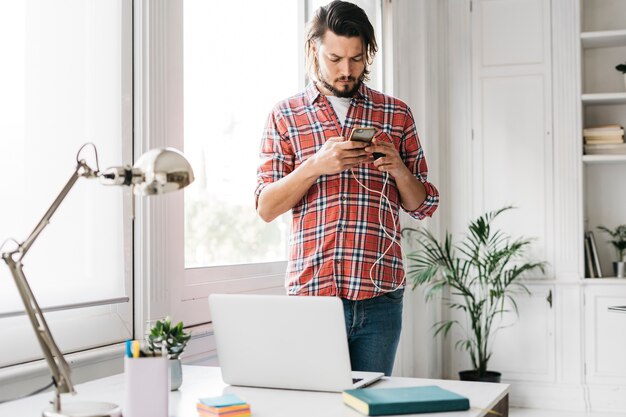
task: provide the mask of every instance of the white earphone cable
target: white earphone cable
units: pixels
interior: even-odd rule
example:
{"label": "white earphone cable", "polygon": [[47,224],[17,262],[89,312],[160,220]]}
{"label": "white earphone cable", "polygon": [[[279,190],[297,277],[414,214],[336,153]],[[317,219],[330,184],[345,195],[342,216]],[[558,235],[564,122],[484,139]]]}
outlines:
{"label": "white earphone cable", "polygon": [[[377,259],[371,267],[369,273],[370,280],[376,289],[384,293],[395,291],[403,285],[405,281],[405,275],[400,283],[396,285],[396,276],[393,277],[393,285],[392,289],[386,290],[380,287],[375,281],[373,277],[373,271],[377,264],[379,264],[387,253],[391,250],[395,243],[400,249],[402,254],[403,252],[402,246],[396,240],[397,235],[396,220],[391,204],[388,198],[385,194],[385,189],[388,184],[389,175],[386,171],[381,191],[371,189],[364,185],[356,176],[353,169],[351,169],[352,176],[361,187],[370,192],[380,195],[378,214],[379,223],[383,232],[391,241],[389,245],[386,249]],[[382,215],[383,209],[383,199],[389,209],[389,212],[392,218],[392,222],[394,226],[393,235],[389,234],[384,224]]]}

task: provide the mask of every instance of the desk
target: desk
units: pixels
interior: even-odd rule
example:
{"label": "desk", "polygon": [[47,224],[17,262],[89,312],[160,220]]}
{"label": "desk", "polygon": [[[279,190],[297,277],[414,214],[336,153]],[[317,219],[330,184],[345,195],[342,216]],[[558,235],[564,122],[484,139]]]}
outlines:
{"label": "desk", "polygon": [[[183,384],[179,390],[171,393],[169,414],[173,417],[198,417],[195,407],[198,398],[221,395],[225,393],[235,393],[250,404],[253,417],[363,417],[360,413],[344,405],[340,393],[329,393],[241,387],[230,386],[223,383],[219,367],[183,366]],[[416,414],[413,416],[460,417],[478,417],[486,415],[486,409],[494,409],[508,417],[508,399],[509,385],[503,384],[391,377],[376,383],[373,387],[390,387],[428,385],[437,385],[468,397],[472,408],[463,412],[451,412],[431,414]],[[64,402],[75,401],[101,401],[112,402],[123,406],[124,390],[124,382],[123,373],[77,385],[76,389],[78,393],[76,397],[64,396]],[[39,417],[51,398],[53,393],[49,392],[0,405],[0,416],[23,417]]]}

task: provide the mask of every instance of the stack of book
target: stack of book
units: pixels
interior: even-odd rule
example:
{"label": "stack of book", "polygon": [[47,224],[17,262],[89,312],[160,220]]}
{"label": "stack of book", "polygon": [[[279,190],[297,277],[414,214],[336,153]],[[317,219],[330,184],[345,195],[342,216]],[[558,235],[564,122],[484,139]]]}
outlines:
{"label": "stack of book", "polygon": [[204,417],[224,416],[233,417],[246,417],[251,416],[251,409],[249,404],[242,400],[237,395],[231,394],[227,394],[219,397],[199,398],[197,405],[197,409],[199,416]]}
{"label": "stack of book", "polygon": [[622,126],[615,124],[611,125],[597,126],[583,129],[584,147],[585,154],[626,154],[626,143],[624,143],[624,130]]}

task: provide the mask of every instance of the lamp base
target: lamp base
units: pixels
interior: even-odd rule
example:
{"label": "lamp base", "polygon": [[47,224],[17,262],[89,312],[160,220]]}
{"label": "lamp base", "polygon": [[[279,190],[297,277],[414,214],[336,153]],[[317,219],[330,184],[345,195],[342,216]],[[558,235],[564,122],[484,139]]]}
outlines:
{"label": "lamp base", "polygon": [[100,402],[68,402],[63,404],[59,412],[54,411],[52,407],[49,408],[43,411],[42,416],[45,417],[122,417],[121,408],[115,404]]}

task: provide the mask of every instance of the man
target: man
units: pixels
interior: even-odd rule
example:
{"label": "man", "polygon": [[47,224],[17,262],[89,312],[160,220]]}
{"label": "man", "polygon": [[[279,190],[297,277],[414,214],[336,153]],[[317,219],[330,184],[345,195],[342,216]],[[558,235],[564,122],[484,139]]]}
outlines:
{"label": "man", "polygon": [[[401,101],[368,88],[364,83],[377,48],[373,27],[362,9],[348,2],[335,1],[317,10],[307,29],[307,67],[311,81],[304,92],[279,103],[269,116],[261,146],[261,164],[258,170],[257,212],[267,222],[292,209],[292,223],[286,287],[290,295],[336,296],[343,300],[353,370],[391,373],[400,335],[404,281],[398,217],[400,207],[417,219],[431,216],[438,206],[438,191],[427,179],[427,168],[410,109]],[[375,127],[378,133],[372,143],[346,140],[355,127]],[[374,152],[385,155],[374,159]]]}

